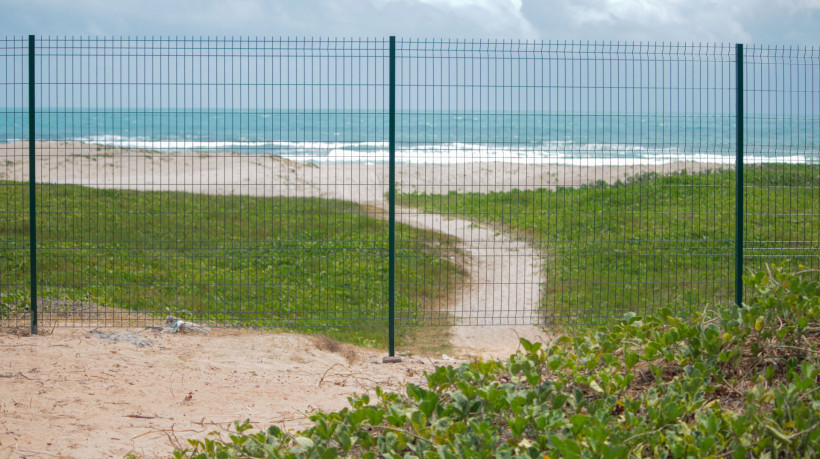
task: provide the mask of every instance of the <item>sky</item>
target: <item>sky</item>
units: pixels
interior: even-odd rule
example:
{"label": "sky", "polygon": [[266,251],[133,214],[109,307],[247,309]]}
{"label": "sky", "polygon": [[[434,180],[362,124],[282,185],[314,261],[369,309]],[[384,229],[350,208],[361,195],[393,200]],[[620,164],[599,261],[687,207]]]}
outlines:
{"label": "sky", "polygon": [[0,0],[0,30],[6,37],[33,34],[47,36],[96,36],[325,37],[381,37],[393,35],[405,38],[482,38],[527,40],[709,42],[819,46],[820,42],[820,0],[130,0]]}

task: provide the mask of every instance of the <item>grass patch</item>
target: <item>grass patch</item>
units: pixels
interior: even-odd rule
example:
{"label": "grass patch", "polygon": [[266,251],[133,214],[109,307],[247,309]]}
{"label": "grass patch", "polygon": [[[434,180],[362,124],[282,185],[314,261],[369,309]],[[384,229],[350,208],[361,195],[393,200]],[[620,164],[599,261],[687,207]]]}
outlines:
{"label": "grass patch", "polygon": [[[268,198],[96,189],[70,185],[38,185],[38,269],[40,296],[89,301],[151,314],[171,313],[183,317],[235,325],[319,330],[332,336],[354,342],[382,346],[386,342],[388,225],[374,210],[349,202],[311,198]],[[456,250],[449,236],[398,224],[397,239],[416,242],[397,247],[396,317],[403,336],[410,336],[410,326],[446,292],[431,287],[462,276],[464,272],[448,259]],[[19,184],[0,182],[0,214],[7,216],[0,223],[0,265],[6,297],[15,299],[28,283],[28,220],[25,187]]]}
{"label": "grass patch", "polygon": [[[416,207],[428,212],[440,212],[512,231],[542,251],[547,259],[543,309],[547,323],[603,323],[617,319],[626,311],[647,312],[667,305],[689,312],[706,304],[734,301],[735,173],[729,170],[713,170],[695,174],[683,172],[662,176],[650,172],[610,185],[602,182],[582,187],[503,192],[436,195],[406,194],[401,197],[401,205]],[[747,268],[758,269],[763,262],[786,258],[810,266],[820,267],[820,166],[792,165],[760,165],[745,168],[745,251]]]}

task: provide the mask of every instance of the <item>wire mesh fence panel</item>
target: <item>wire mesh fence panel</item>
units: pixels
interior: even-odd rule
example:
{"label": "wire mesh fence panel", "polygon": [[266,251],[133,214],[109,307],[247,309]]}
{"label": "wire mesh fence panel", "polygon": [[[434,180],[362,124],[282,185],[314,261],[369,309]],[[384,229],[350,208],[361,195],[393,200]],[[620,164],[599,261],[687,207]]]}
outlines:
{"label": "wire mesh fence panel", "polygon": [[816,48],[790,47],[751,46],[745,50],[745,130],[744,231],[744,263],[747,270],[765,270],[765,265],[785,263],[795,271],[820,269],[820,51]]}
{"label": "wire mesh fence panel", "polygon": [[[385,337],[394,317],[401,335],[419,325],[506,325],[604,323],[630,311],[650,313],[664,307],[684,311],[734,299],[737,244],[742,241],[747,269],[782,260],[816,269],[820,229],[818,50],[805,48],[749,47],[740,61],[736,45],[377,39],[68,38],[35,39],[33,43],[14,38],[0,41],[0,214],[0,323],[27,326],[31,269],[30,165],[36,166],[37,291],[43,326],[84,324],[116,326],[162,323],[166,314],[208,323],[316,329],[367,341]],[[36,128],[35,161],[30,164],[28,136]],[[738,130],[745,141],[744,169],[739,166]]]}
{"label": "wire mesh fence panel", "polygon": [[28,41],[21,38],[6,38],[0,41],[0,324],[26,328],[29,324],[28,312],[30,304],[29,275],[30,266],[29,237],[29,151],[27,143],[22,141],[28,137]]}
{"label": "wire mesh fence panel", "polygon": [[455,235],[463,242],[450,249],[458,266],[468,274],[452,302],[427,314],[441,322],[452,316],[461,324],[566,324],[610,321],[628,311],[651,311],[664,306],[687,309],[731,298],[734,200],[734,47],[718,45],[604,44],[413,40],[400,42],[400,132],[398,138],[403,219],[424,219],[424,224],[444,234]]}
{"label": "wire mesh fence panel", "polygon": [[[382,209],[367,205],[368,192],[383,186],[373,171],[359,167],[326,168],[325,164],[358,164],[360,152],[352,145],[380,148],[385,139],[385,43],[381,40],[340,40],[53,38],[37,40],[38,147],[40,283],[44,320],[57,324],[123,325],[160,322],[165,314],[211,323],[316,328],[384,325],[387,232]],[[14,212],[25,204],[17,199]]]}

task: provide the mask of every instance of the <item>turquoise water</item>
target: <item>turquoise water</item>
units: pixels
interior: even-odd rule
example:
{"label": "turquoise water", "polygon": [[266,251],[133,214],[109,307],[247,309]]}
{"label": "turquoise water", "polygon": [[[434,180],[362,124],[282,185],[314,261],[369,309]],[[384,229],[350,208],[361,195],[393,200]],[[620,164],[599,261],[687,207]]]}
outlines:
{"label": "turquoise water", "polygon": [[[657,164],[686,160],[731,164],[735,161],[735,116],[728,114],[620,114],[401,112],[396,114],[396,156],[399,163],[448,163],[497,161],[573,165],[624,165]],[[194,151],[221,152],[229,151],[247,154],[273,154],[297,160],[316,162],[354,162],[375,163],[388,161],[388,117],[386,112],[326,112],[219,110],[186,111],[156,110],[109,110],[87,111],[40,109],[37,120],[37,140],[73,141],[165,152]],[[745,162],[820,163],[820,118],[790,116],[746,116]],[[0,142],[11,142],[28,138],[28,117],[24,111],[0,110]]]}

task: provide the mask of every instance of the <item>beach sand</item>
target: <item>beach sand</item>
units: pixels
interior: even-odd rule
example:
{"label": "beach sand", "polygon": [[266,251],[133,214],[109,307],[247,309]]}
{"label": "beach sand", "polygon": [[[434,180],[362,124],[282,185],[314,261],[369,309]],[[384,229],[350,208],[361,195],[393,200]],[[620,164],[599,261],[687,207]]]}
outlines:
{"label": "beach sand", "polygon": [[123,458],[126,454],[141,458],[171,457],[174,448],[191,448],[186,439],[205,437],[209,432],[220,431],[224,440],[235,421],[251,420],[257,432],[273,424],[287,430],[309,428],[309,416],[317,410],[332,411],[348,407],[347,397],[364,394],[375,397],[375,388],[401,393],[407,383],[424,384],[424,373],[433,371],[436,365],[460,365],[460,360],[407,357],[400,363],[381,365],[382,351],[361,348],[316,336],[238,329],[215,329],[209,335],[160,333],[138,328],[110,330],[115,334],[139,337],[152,343],[143,347],[127,342],[113,342],[87,329],[57,328],[32,337],[0,333],[0,458]]}
{"label": "beach sand", "polygon": [[[100,188],[262,196],[313,197],[347,200],[371,206],[377,215],[387,218],[388,167],[384,164],[314,164],[294,161],[271,155],[246,155],[230,153],[163,153],[125,149],[74,142],[37,142],[37,179],[38,183],[71,184]],[[533,325],[539,322],[538,308],[541,286],[544,282],[543,255],[524,241],[498,229],[439,214],[430,214],[402,207],[400,200],[395,219],[401,223],[445,233],[459,238],[468,278],[465,284],[457,287],[450,296],[452,300],[445,308],[455,319],[452,343],[461,355],[496,357],[508,355],[517,349],[519,336],[534,340],[545,340],[543,332]],[[501,191],[578,186],[601,181],[609,183],[648,171],[667,173],[680,170],[697,171],[716,166],[692,162],[677,162],[658,166],[578,167],[538,164],[489,163],[441,164],[398,164],[396,172],[397,192],[435,194]],[[0,180],[28,181],[28,143],[0,144]]]}

